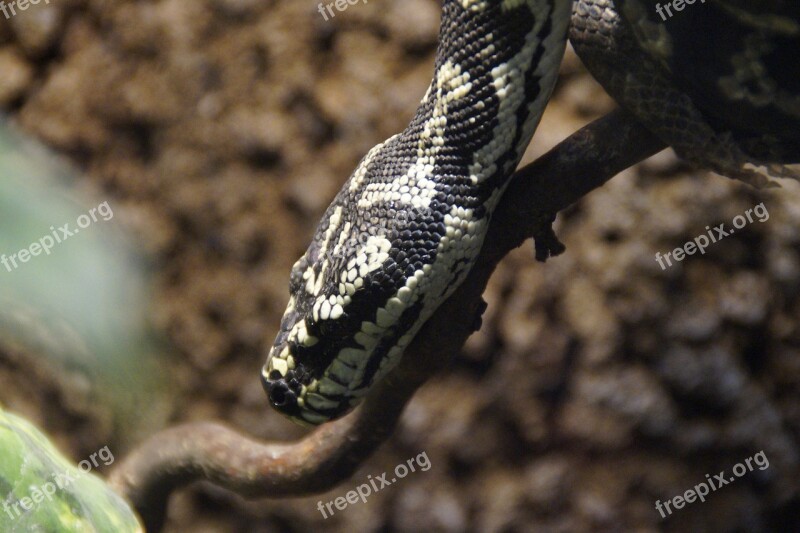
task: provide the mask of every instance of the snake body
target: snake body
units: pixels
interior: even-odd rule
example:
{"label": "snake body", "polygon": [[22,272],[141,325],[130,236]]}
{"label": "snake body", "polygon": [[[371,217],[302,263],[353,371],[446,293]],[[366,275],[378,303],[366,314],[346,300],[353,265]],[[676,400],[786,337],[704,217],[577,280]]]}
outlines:
{"label": "snake body", "polygon": [[[742,59],[729,49],[731,79],[725,91],[709,92],[704,84],[687,84],[685,66],[672,55],[684,26],[654,21],[650,0],[621,0],[618,7],[610,0],[443,0],[441,26],[433,80],[408,128],[368,151],[325,213],[305,254],[293,266],[290,279],[290,300],[261,376],[272,406],[301,424],[319,424],[346,414],[394,366],[421,326],[465,278],[481,248],[492,213],[536,128],[553,87],[564,50],[570,18],[572,44],[604,87],[643,124],[691,161],[734,177],[758,182],[756,171],[744,168],[746,163],[787,163],[800,153],[796,89],[768,86],[770,97],[752,98],[748,77],[770,81],[769,74],[749,67],[767,59],[767,52],[752,58],[750,44],[780,38],[797,46],[797,15],[780,0],[763,0],[778,19],[753,10],[748,3],[708,0],[712,11],[698,3],[680,15],[704,20],[724,9],[732,35],[741,35]],[[707,102],[714,97],[747,101],[757,119],[721,120],[726,115]],[[773,174],[790,174],[783,166],[772,165]]]}
{"label": "snake body", "polygon": [[584,64],[615,100],[686,160],[700,167],[759,186],[766,184],[769,177],[798,177],[797,171],[784,165],[800,161],[800,84],[797,77],[800,58],[800,4],[782,0],[716,0],[698,1],[664,21],[657,13],[656,6],[665,4],[655,0],[582,0],[574,3],[570,40]]}

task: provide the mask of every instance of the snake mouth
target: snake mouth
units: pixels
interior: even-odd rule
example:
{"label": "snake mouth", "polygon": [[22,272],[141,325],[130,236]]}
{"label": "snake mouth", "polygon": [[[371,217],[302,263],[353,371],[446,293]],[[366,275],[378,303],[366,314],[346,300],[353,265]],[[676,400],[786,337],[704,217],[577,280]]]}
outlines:
{"label": "snake mouth", "polygon": [[288,370],[285,375],[274,369],[270,371],[265,367],[261,377],[262,385],[267,394],[271,406],[286,416],[294,422],[305,427],[313,427],[332,418],[311,408],[304,402],[304,394],[308,383],[304,383],[310,376],[303,369],[301,364],[298,368]]}
{"label": "snake mouth", "polygon": [[[284,376],[278,369],[269,370],[269,364],[264,367],[261,377],[262,386],[266,392],[271,406],[294,422],[305,427],[313,427],[340,417],[349,411],[342,412],[340,403],[329,400],[330,404],[323,406],[317,405],[321,398],[317,390],[318,384],[304,368],[302,364],[293,369],[289,369]],[[310,386],[312,392],[308,394]]]}

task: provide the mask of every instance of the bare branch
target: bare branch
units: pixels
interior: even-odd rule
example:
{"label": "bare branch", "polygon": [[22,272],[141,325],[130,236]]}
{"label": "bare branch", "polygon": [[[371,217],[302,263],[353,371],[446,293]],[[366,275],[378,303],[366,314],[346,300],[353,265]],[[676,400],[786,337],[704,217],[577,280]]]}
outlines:
{"label": "bare branch", "polygon": [[555,248],[555,240],[550,233],[550,222],[557,212],[573,203],[621,171],[664,148],[664,144],[622,110],[617,110],[580,130],[535,162],[516,173],[493,218],[485,244],[475,265],[464,283],[437,311],[419,333],[394,371],[373,389],[360,408],[345,418],[324,425],[296,443],[260,443],[220,424],[208,423],[188,424],[163,431],[144,443],[113,471],[110,480],[115,489],[130,500],[142,517],[149,532],[161,529],[170,492],[195,480],[206,480],[247,497],[280,497],[302,495],[325,491],[347,478],[392,432],[406,403],[420,386],[444,367],[459,350],[471,333],[482,304],[481,296],[494,269],[505,255],[531,237],[552,238],[547,248]]}

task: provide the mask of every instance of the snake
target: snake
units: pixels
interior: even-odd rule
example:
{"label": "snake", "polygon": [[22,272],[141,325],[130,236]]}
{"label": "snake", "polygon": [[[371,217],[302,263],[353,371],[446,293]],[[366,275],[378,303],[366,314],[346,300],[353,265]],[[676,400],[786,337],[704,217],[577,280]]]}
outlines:
{"label": "snake", "polygon": [[589,71],[618,103],[688,162],[761,187],[773,177],[798,177],[791,165],[800,159],[800,86],[796,77],[800,35],[799,9],[785,1],[681,0],[683,9],[662,21],[654,2],[642,0],[443,0],[439,36],[432,80],[407,128],[369,150],[323,214],[308,248],[290,270],[288,305],[260,376],[271,406],[297,423],[315,426],[347,415],[397,363],[422,326],[463,281],[480,252],[493,213],[536,130],[555,85],[568,38]]}

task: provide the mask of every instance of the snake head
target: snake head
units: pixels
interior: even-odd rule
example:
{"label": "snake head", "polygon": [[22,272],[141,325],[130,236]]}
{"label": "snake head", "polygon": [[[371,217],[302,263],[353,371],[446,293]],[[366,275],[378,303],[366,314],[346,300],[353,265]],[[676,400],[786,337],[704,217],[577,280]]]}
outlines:
{"label": "snake head", "polygon": [[[314,320],[314,307],[317,299],[311,294],[317,290],[316,277],[306,254],[295,263],[290,278],[290,299],[281,322],[281,327],[262,372],[262,382],[272,407],[301,425],[318,424],[340,416],[348,411],[339,397],[336,401],[319,395],[319,379],[324,372],[324,343],[320,345],[319,310]],[[330,310],[326,307],[327,315],[330,319]]]}
{"label": "snake head", "polygon": [[[422,254],[403,252],[403,245],[394,248],[389,238],[405,233],[394,227],[377,227],[354,218],[346,220],[341,216],[342,208],[334,207],[324,218],[309,249],[293,266],[289,285],[290,299],[278,334],[262,372],[262,382],[273,408],[299,423],[316,425],[345,415],[355,407],[373,384],[389,371],[399,360],[404,349],[410,342],[420,321],[422,308],[417,287],[423,275]],[[402,239],[395,238],[394,242],[400,244]]]}
{"label": "snake head", "polygon": [[[409,331],[419,314],[415,305],[402,305],[396,297],[390,304],[393,315],[382,309],[405,282],[403,274],[389,254],[390,242],[384,238],[370,236],[343,248],[350,252],[327,254],[317,238],[304,256],[294,265],[290,279],[290,299],[281,323],[281,327],[262,372],[262,383],[274,408],[298,423],[316,425],[341,417],[354,408],[375,380],[379,379],[398,360],[405,342],[402,334]],[[411,292],[407,289],[402,292],[407,298]]]}

